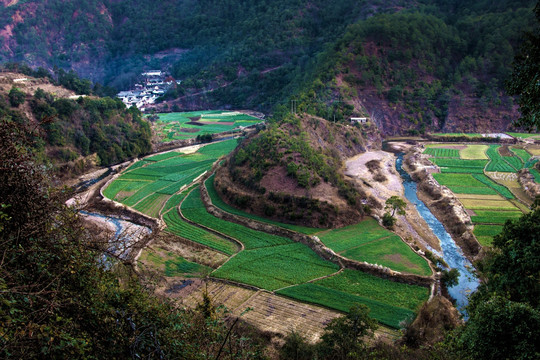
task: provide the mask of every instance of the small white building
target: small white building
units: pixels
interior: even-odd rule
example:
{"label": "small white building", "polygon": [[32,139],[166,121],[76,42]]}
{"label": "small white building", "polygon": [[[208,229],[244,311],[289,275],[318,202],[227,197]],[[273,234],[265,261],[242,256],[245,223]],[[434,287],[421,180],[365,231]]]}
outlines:
{"label": "small white building", "polygon": [[355,123],[359,123],[364,124],[368,122],[368,118],[366,117],[351,117],[350,120],[350,122],[354,124]]}

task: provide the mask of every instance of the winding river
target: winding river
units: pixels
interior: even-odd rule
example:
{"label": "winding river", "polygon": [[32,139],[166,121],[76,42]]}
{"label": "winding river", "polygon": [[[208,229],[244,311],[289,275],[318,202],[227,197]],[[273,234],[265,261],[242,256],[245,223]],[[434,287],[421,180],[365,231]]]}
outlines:
{"label": "winding river", "polygon": [[468,303],[468,295],[476,290],[479,284],[478,280],[472,271],[472,265],[466,258],[461,250],[456,244],[450,235],[439,220],[435,217],[424,203],[417,197],[417,185],[406,171],[402,169],[403,153],[397,155],[396,167],[402,178],[406,197],[417,209],[435,235],[439,238],[442,251],[442,257],[450,267],[460,271],[459,284],[448,289],[450,295],[456,302],[457,308],[466,316],[464,308]]}

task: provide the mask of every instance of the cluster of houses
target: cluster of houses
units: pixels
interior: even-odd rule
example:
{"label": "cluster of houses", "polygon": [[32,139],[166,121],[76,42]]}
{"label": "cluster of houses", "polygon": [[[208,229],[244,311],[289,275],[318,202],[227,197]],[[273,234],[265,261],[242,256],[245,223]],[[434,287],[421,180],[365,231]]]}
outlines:
{"label": "cluster of houses", "polygon": [[122,91],[117,94],[117,97],[120,98],[127,107],[136,106],[139,110],[144,111],[146,106],[155,102],[157,98],[163,95],[171,87],[181,83],[181,81],[175,81],[175,79],[160,70],[149,70],[141,74],[141,83],[134,84],[134,90]]}

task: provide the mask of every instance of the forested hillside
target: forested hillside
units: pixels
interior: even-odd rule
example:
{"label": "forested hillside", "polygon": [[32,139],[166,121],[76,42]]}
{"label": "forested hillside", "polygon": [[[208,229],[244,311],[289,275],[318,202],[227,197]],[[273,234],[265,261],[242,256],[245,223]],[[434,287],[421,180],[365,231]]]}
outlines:
{"label": "forested hillside", "polygon": [[[33,66],[72,68],[85,77],[121,88],[130,87],[140,70],[152,68],[168,69],[175,78],[183,80],[183,84],[165,96],[180,107],[247,107],[268,110],[300,91],[310,98],[319,115],[329,111],[328,105],[347,103],[357,111],[373,112],[380,119],[379,124],[385,132],[394,133],[403,127],[411,132],[436,129],[459,130],[465,122],[476,124],[470,130],[485,128],[504,128],[517,113],[512,100],[505,96],[502,85],[509,73],[512,60],[522,32],[531,27],[533,0],[464,3],[457,1],[361,1],[343,0],[330,2],[319,0],[256,1],[170,0],[160,2],[136,1],[87,0],[76,2],[48,0],[44,1],[4,1],[0,3],[0,60],[23,61]],[[343,116],[343,109],[331,111],[339,116]]]}
{"label": "forested hillside", "polygon": [[[53,163],[65,176],[71,172],[81,172],[94,165],[108,166],[149,152],[151,148],[151,132],[149,123],[142,118],[142,114],[135,108],[127,109],[121,100],[94,96],[80,97],[73,91],[54,84],[49,77],[40,78],[26,77],[20,73],[0,73],[0,117],[36,129],[36,138],[32,145],[41,161]],[[82,81],[75,77],[71,77],[72,85]]]}
{"label": "forested hillside", "polygon": [[507,130],[512,120],[519,116],[512,97],[507,96],[504,90],[504,83],[511,73],[511,65],[517,45],[524,29],[533,25],[533,12],[522,4],[509,3],[504,6],[499,2],[498,6],[444,7],[426,7],[425,12],[404,12],[380,15],[350,26],[345,34],[321,55],[309,83],[299,94],[300,109],[328,118],[336,115],[341,119],[354,114],[371,117],[383,132],[391,134],[416,133],[428,131],[459,131],[474,132]]}

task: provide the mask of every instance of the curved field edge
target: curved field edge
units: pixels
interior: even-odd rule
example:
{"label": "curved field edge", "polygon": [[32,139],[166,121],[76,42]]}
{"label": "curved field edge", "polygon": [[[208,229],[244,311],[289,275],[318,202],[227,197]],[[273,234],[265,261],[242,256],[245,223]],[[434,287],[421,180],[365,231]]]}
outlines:
{"label": "curved field edge", "polygon": [[209,195],[213,205],[225,212],[252,220],[262,222],[281,227],[286,229],[295,231],[303,234],[310,235],[314,234],[327,229],[314,228],[283,223],[245,212],[234,207],[224,202],[218,194],[214,186],[214,179],[215,175],[213,173],[205,182],[205,186]]}

